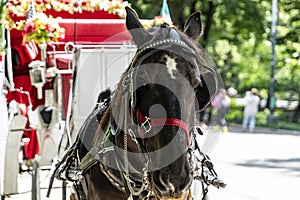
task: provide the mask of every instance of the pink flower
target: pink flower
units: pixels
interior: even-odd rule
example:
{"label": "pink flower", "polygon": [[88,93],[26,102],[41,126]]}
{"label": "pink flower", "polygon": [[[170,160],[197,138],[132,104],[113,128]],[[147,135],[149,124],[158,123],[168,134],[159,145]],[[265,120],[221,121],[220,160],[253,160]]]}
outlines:
{"label": "pink flower", "polygon": [[79,7],[79,2],[77,1],[75,2],[74,3],[74,7],[77,7],[75,8]]}
{"label": "pink flower", "polygon": [[13,0],[9,2],[15,6],[22,4],[21,3],[21,1],[20,0],[14,1]]}
{"label": "pink flower", "polygon": [[41,0],[36,0],[34,1],[38,4],[42,4],[44,2]]}
{"label": "pink flower", "polygon": [[11,10],[9,10],[9,15],[12,19],[15,15],[14,12]]}
{"label": "pink flower", "polygon": [[86,6],[87,5],[87,1],[85,0],[83,0],[81,3],[82,6]]}
{"label": "pink flower", "polygon": [[28,22],[25,26],[24,31],[23,29],[23,34],[28,34],[36,30],[36,26],[34,22],[32,21]]}
{"label": "pink flower", "polygon": [[55,31],[55,27],[54,29],[50,24],[46,24],[46,31],[50,33],[50,32],[54,32]]}
{"label": "pink flower", "polygon": [[64,0],[65,5],[66,4],[70,4],[70,0]]}

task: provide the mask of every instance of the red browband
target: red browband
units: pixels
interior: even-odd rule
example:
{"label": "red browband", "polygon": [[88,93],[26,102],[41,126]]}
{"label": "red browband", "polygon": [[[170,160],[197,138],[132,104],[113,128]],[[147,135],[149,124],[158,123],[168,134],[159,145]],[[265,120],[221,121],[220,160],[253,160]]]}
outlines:
{"label": "red browband", "polygon": [[[144,116],[143,115],[140,111],[141,110],[137,109],[137,115],[139,120],[142,124],[143,127],[145,124],[146,123],[150,123],[150,125],[154,127],[161,126],[176,126],[183,129],[185,131],[188,143],[188,147],[190,147],[190,141],[189,130],[187,124],[183,121],[179,119],[175,118],[158,118],[150,119]],[[149,120],[148,122],[146,121]]]}

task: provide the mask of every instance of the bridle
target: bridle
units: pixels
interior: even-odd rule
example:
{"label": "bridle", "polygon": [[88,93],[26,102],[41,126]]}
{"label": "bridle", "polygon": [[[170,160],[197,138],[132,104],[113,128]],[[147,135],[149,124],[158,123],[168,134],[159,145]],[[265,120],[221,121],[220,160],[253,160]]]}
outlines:
{"label": "bridle", "polygon": [[[183,48],[190,53],[195,55],[195,51],[191,48],[184,42],[182,40],[169,38],[167,39],[159,40],[153,43],[145,45],[137,51],[135,56],[130,64],[127,76],[125,77],[122,84],[123,86],[123,94],[127,93],[131,101],[130,103],[131,111],[131,116],[133,116],[135,111],[141,127],[144,131],[143,130],[144,134],[148,133],[152,127],[163,126],[167,125],[168,126],[175,126],[184,130],[188,141],[187,145],[189,148],[190,144],[189,129],[187,124],[183,120],[175,118],[158,118],[152,119],[148,116],[143,115],[139,108],[136,108],[136,99],[134,90],[135,88],[134,83],[135,85],[135,70],[149,55],[153,54],[158,51],[162,50],[166,47],[172,46],[174,45]],[[171,32],[176,30],[171,29]],[[127,104],[122,104],[126,107]]]}
{"label": "bridle", "polygon": [[[196,60],[196,64],[202,64],[202,66],[212,72],[215,71],[209,69],[201,59],[196,56],[194,49],[189,47],[185,42],[181,40],[177,32],[171,29],[170,34],[170,38],[146,44],[138,50],[125,76],[119,86],[121,101],[115,101],[116,92],[102,103],[98,105],[85,122],[80,130],[76,140],[57,166],[52,176],[48,190],[47,196],[49,196],[52,184],[55,177],[60,180],[66,180],[74,182],[81,181],[85,173],[95,165],[99,164],[101,171],[112,184],[115,188],[126,193],[128,199],[132,199],[132,195],[139,196],[143,198],[149,199],[155,195],[149,180],[149,155],[144,153],[140,160],[145,163],[143,168],[138,177],[132,177],[129,173],[129,167],[133,167],[128,159],[128,137],[138,145],[135,132],[128,120],[135,116],[139,129],[145,135],[151,131],[152,127],[163,126],[174,126],[184,130],[188,143],[187,145],[188,149],[187,159],[189,163],[194,179],[203,180],[207,185],[211,184],[217,187],[224,187],[224,182],[219,180],[208,157],[201,152],[195,136],[202,131],[196,126],[192,126],[193,130],[190,137],[188,125],[183,120],[175,118],[150,118],[144,115],[136,105],[136,100],[134,88],[135,81],[136,69],[148,56],[160,50],[164,50],[174,45],[181,48],[186,52],[194,56],[193,60]],[[112,104],[115,102],[120,103],[124,107],[123,132],[123,150],[124,164],[121,159],[118,160],[116,154],[113,160],[106,159],[113,155],[109,153],[116,153],[115,146],[116,148],[116,139],[115,135],[121,132],[116,125],[112,113],[110,113],[110,121],[107,125],[105,132],[101,134],[102,138],[99,138],[96,145],[81,159],[78,156],[81,144],[81,138],[89,129],[93,127],[94,120],[100,120],[105,114],[112,111]],[[114,170],[109,164],[117,165],[118,169]],[[189,194],[189,200],[191,197],[190,190],[183,192]],[[200,152],[200,157],[195,153]],[[109,160],[106,163],[102,161]],[[208,171],[202,167],[208,168]]]}
{"label": "bridle", "polygon": [[[132,128],[132,124],[128,121],[134,117],[139,127],[138,131],[143,133],[145,138],[147,133],[151,131],[152,127],[165,126],[173,126],[184,131],[187,139],[187,160],[190,166],[193,177],[197,179],[203,177],[204,170],[200,167],[207,163],[207,159],[198,158],[194,152],[200,150],[197,146],[196,136],[199,131],[195,125],[190,134],[188,124],[181,119],[173,118],[152,118],[145,116],[142,112],[136,105],[135,81],[136,75],[135,71],[140,64],[150,55],[160,50],[164,50],[173,46],[184,49],[184,55],[187,51],[190,55],[195,55],[193,59],[196,60],[196,64],[200,62],[195,54],[195,50],[189,47],[184,41],[180,40],[180,37],[176,37],[176,32],[172,32],[174,37],[147,44],[138,50],[136,54],[120,84],[117,93],[116,92],[102,104],[99,104],[82,127],[77,137],[76,141],[68,151],[55,170],[51,178],[52,182],[55,177],[61,180],[68,180],[74,182],[82,179],[84,174],[92,167],[98,163],[101,171],[115,188],[126,193],[128,199],[132,199],[132,195],[148,199],[156,195],[149,180],[150,168],[150,158],[149,154],[144,152],[140,159],[144,163],[142,171],[138,171],[138,176],[133,176],[128,172],[134,166],[129,162],[128,155],[128,137],[138,145],[142,144],[136,139],[136,133],[137,129]],[[111,112],[114,102],[126,106],[121,107],[117,106],[117,109],[124,109],[124,115],[122,115],[123,141],[122,157],[125,159],[116,159],[121,156],[116,154],[115,146],[117,148],[115,135],[121,132],[113,118],[113,114],[110,112],[110,121],[103,134],[100,135],[104,136],[98,140],[96,144],[80,161],[78,155],[81,143],[81,134],[86,133],[95,119],[100,120],[106,111]],[[73,172],[69,171],[79,161],[79,171],[77,165]],[[189,199],[192,197],[189,189],[182,192],[189,195]],[[115,153],[115,159],[109,160],[111,153]],[[118,170],[113,170],[110,164],[117,165]],[[120,101],[115,101],[116,94],[120,95]],[[219,183],[213,179],[209,183],[214,184],[214,182]],[[202,178],[209,181],[209,176]],[[50,186],[47,195],[49,195],[51,187]],[[69,177],[69,173],[75,175]],[[200,161],[204,164],[199,166]]]}
{"label": "bridle", "polygon": [[[161,50],[164,50],[173,46],[182,48],[186,51],[195,56],[195,51],[184,42],[180,38],[178,34],[174,29],[170,29],[173,35],[175,34],[176,39],[170,38],[161,40],[151,43],[145,45],[137,51],[128,69],[127,74],[123,80],[122,85],[122,92],[121,105],[124,105],[124,122],[123,129],[124,127],[123,142],[124,146],[123,149],[124,163],[121,163],[121,161],[116,161],[119,167],[123,174],[126,184],[125,188],[128,188],[130,195],[140,195],[143,191],[147,190],[149,195],[151,195],[151,189],[150,183],[148,177],[148,170],[149,158],[147,158],[147,154],[142,154],[146,157],[142,158],[145,162],[141,183],[142,184],[140,188],[137,188],[131,185],[136,181],[131,178],[129,173],[128,148],[128,136],[139,145],[135,135],[134,130],[130,128],[129,118],[135,116],[136,116],[141,131],[143,136],[140,138],[146,137],[146,134],[151,131],[152,127],[165,126],[174,126],[184,130],[186,136],[187,142],[187,149],[189,149],[191,141],[190,136],[189,128],[186,122],[181,119],[173,118],[151,118],[143,114],[140,109],[136,107],[135,85],[135,81],[136,75],[135,71],[140,64],[148,57],[153,54]],[[114,123],[111,123],[112,128],[114,136],[116,133],[116,129]],[[130,105],[128,100],[130,99]]]}

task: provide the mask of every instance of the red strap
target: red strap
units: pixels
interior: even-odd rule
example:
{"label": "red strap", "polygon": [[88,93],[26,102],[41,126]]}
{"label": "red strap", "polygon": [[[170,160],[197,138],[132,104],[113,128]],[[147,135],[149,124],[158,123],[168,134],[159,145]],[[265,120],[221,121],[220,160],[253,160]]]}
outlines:
{"label": "red strap", "polygon": [[[150,119],[150,125],[154,127],[159,126],[176,126],[183,129],[185,131],[188,143],[188,147],[190,147],[190,141],[189,132],[187,124],[183,121],[179,119],[175,118],[153,118],[155,119]],[[143,124],[147,119],[147,118],[143,116],[143,115],[138,108],[137,113],[139,121]]]}

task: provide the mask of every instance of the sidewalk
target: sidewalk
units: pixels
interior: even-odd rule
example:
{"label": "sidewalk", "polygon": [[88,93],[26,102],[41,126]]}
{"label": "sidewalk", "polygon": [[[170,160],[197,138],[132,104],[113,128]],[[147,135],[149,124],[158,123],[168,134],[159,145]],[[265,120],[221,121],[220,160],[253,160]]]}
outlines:
{"label": "sidewalk", "polygon": [[[209,199],[214,200],[300,200],[300,195],[299,187],[300,183],[300,166],[299,149],[300,137],[292,135],[280,134],[268,134],[256,132],[255,134],[244,132],[235,133],[231,132],[229,127],[229,133],[223,134],[220,140],[210,155],[216,170],[219,176],[228,185],[223,189],[219,189],[212,187],[209,188]],[[266,132],[270,131],[267,129],[262,129]]]}
{"label": "sidewalk", "polygon": [[[49,198],[46,197],[51,175],[49,170],[41,170],[40,173],[40,199],[43,200],[55,200],[62,199],[62,181],[55,179],[53,185],[50,196]],[[23,173],[18,175],[18,193],[9,195],[4,199],[7,200],[28,200],[32,199],[31,188],[32,190],[32,177],[30,173],[26,172]],[[71,186],[72,184],[68,182],[67,189],[67,198],[68,200],[71,193]]]}
{"label": "sidewalk", "polygon": [[[267,134],[278,134],[295,135],[299,135],[300,137],[300,133],[299,131],[287,130],[281,129],[277,129],[261,127],[256,127],[254,132],[253,133],[253,134],[257,133],[262,134],[260,133]],[[229,124],[228,126],[229,132],[242,132],[242,126],[239,124]]]}

